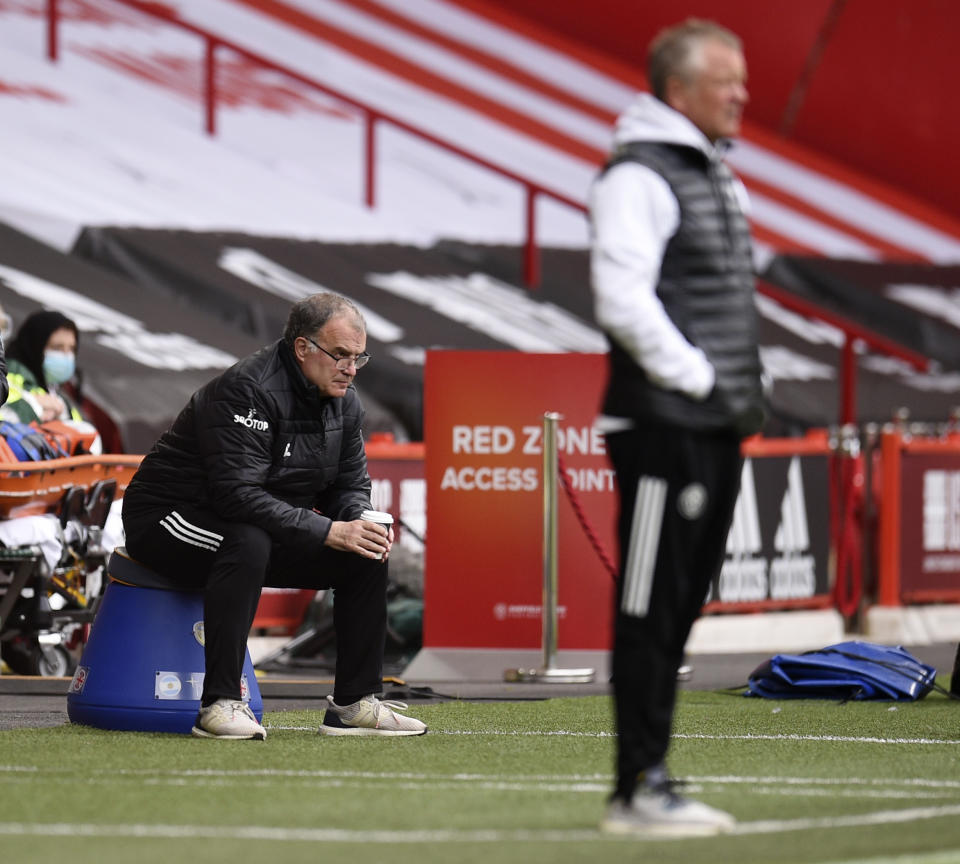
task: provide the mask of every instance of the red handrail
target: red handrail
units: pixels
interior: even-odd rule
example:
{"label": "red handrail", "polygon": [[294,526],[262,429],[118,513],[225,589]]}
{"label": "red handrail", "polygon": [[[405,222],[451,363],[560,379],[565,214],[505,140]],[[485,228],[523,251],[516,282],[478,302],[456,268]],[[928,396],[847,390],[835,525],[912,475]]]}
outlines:
{"label": "red handrail", "polygon": [[904,361],[920,371],[926,371],[931,367],[929,358],[840,315],[835,314],[780,288],[758,279],[757,290],[788,309],[802,315],[818,319],[844,332],[844,342],[841,349],[840,401],[839,410],[840,424],[856,423],[856,342],[861,342],[869,349]]}
{"label": "red handrail", "polygon": [[[360,101],[355,98],[198,26],[182,20],[164,6],[138,0],[111,0],[191,33],[204,40],[206,45],[204,75],[205,129],[210,136],[215,135],[217,99],[216,74],[217,48],[225,48],[264,68],[278,73],[344,103],[362,114],[366,123],[364,179],[365,203],[371,209],[375,204],[376,195],[375,180],[375,124],[382,121],[406,133],[436,146],[523,186],[527,195],[523,269],[524,282],[529,288],[538,285],[540,277],[538,248],[536,242],[536,199],[542,195],[581,212],[588,210],[584,204],[521,175],[486,158]],[[50,61],[57,61],[59,53],[58,27],[59,23],[58,0],[47,0],[47,53]]]}

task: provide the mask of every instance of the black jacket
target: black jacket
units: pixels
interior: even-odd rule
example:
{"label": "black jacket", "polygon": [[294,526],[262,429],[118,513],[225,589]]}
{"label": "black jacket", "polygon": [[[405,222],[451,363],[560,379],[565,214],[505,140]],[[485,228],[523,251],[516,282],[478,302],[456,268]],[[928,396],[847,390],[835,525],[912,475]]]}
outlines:
{"label": "black jacket", "polygon": [[333,520],[351,520],[370,507],[370,483],[361,428],[364,413],[356,391],[351,387],[343,398],[325,398],[302,374],[291,351],[281,340],[242,360],[197,391],[143,461],[125,493],[124,514],[134,516],[185,501],[213,511],[225,520],[255,524],[265,529],[278,544],[308,550],[324,543]]}

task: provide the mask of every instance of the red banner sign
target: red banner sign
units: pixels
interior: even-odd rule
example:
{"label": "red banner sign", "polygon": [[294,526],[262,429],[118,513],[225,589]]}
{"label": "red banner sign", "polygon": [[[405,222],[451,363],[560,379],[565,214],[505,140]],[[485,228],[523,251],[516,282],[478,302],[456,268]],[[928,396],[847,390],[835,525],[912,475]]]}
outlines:
{"label": "red banner sign", "polygon": [[[428,537],[426,552],[424,646],[434,647],[538,648],[541,643],[543,560],[542,430],[544,412],[558,412],[558,449],[583,508],[609,555],[615,557],[613,475],[602,438],[593,428],[606,374],[605,356],[576,354],[534,355],[511,352],[429,352],[425,375],[425,425]],[[587,539],[566,496],[558,490],[558,533],[559,537],[558,648],[608,649],[613,581]]]}
{"label": "red banner sign", "polygon": [[902,599],[915,602],[956,601],[960,596],[960,447],[951,451],[933,453],[903,452],[901,466],[900,543],[900,585]]}

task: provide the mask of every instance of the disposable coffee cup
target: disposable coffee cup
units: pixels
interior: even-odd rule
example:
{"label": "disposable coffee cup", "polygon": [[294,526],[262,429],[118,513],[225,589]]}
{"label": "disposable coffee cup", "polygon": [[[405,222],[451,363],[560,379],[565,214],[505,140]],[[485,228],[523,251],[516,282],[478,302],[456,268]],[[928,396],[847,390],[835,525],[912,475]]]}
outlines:
{"label": "disposable coffee cup", "polygon": [[[382,525],[389,531],[394,522],[393,516],[387,512],[371,510],[366,510],[361,513],[361,519]],[[382,559],[382,553],[377,555],[377,559]]]}

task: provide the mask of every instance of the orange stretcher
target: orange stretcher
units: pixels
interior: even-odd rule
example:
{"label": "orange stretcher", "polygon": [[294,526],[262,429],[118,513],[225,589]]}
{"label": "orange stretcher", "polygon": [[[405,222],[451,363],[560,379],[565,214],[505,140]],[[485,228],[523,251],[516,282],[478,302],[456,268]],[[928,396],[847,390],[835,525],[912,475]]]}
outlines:
{"label": "orange stretcher", "polygon": [[74,488],[87,492],[101,481],[116,480],[116,497],[121,497],[142,459],[143,455],[106,454],[77,456],[36,462],[0,462],[0,518],[57,513],[65,495]]}

